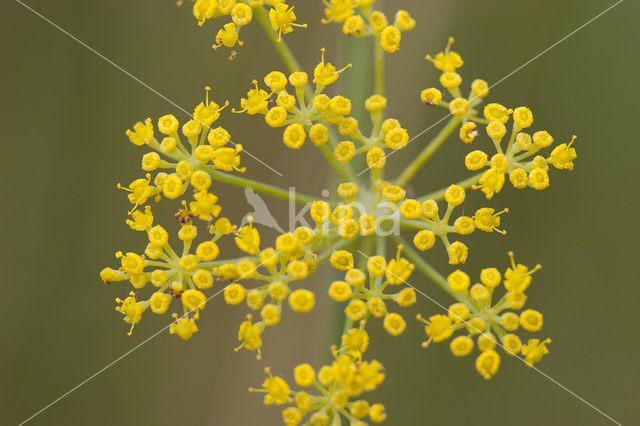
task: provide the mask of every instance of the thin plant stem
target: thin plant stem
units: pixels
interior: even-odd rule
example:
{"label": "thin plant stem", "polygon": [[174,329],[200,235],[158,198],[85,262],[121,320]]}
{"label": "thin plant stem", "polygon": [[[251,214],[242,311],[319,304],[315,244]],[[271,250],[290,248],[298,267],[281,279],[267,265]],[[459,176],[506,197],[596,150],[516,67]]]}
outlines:
{"label": "thin plant stem", "polygon": [[451,289],[445,277],[442,276],[436,269],[423,259],[421,255],[415,251],[412,247],[403,237],[397,235],[392,237],[397,243],[403,245],[403,253],[409,260],[415,264],[417,268],[436,284],[459,302],[467,304],[469,302],[464,295]]}
{"label": "thin plant stem", "polygon": [[216,180],[238,186],[253,188],[256,191],[286,200],[294,200],[300,204],[304,204],[313,203],[317,199],[308,195],[300,194],[296,192],[293,194],[287,189],[246,178],[236,175],[225,173],[211,168],[207,168],[207,172]]}
{"label": "thin plant stem", "polygon": [[384,53],[381,46],[379,37],[373,37],[374,45],[374,55],[375,89],[375,93],[381,96],[385,96],[385,70]]}
{"label": "thin plant stem", "polygon": [[396,183],[401,186],[405,186],[415,175],[420,169],[433,155],[437,151],[456,128],[461,121],[456,117],[452,117],[445,126],[411,163],[407,166],[398,178]]}

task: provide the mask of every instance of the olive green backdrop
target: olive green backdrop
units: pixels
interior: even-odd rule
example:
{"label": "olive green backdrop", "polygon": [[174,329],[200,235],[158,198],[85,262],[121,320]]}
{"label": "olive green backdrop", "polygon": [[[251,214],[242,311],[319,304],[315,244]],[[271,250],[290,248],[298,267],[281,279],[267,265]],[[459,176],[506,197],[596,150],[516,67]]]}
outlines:
{"label": "olive green backdrop", "polygon": [[[0,329],[0,424],[17,424],[165,326],[169,318],[146,316],[130,338],[112,299],[125,294],[122,286],[105,287],[97,278],[100,268],[115,264],[116,249],[141,249],[145,241],[123,223],[127,200],[114,184],[138,177],[141,150],[129,144],[123,132],[136,121],[172,112],[184,119],[177,109],[12,0],[0,5],[2,154],[0,222],[3,320]],[[552,337],[551,353],[538,368],[625,425],[640,423],[637,306],[640,293],[637,268],[639,199],[637,186],[638,132],[638,3],[628,0],[493,89],[489,99],[513,106],[528,105],[533,109],[537,126],[548,128],[559,142],[577,133],[578,158],[574,172],[552,172],[552,186],[544,192],[503,190],[490,205],[512,209],[504,219],[509,235],[473,235],[469,271],[489,265],[506,266],[506,251],[514,249],[520,262],[545,266],[535,275],[528,303],[545,313],[544,334]],[[231,309],[215,298],[203,313],[199,332],[189,343],[163,332],[34,419],[33,424],[279,425],[279,409],[262,406],[260,395],[246,393],[247,387],[261,384],[265,362],[288,378],[295,362],[327,360],[327,337],[337,329],[332,308],[321,302],[312,316],[289,316],[266,337],[264,362],[256,362],[253,353],[232,351],[244,309]],[[198,29],[188,8],[177,9],[171,0],[54,1],[30,0],[28,4],[187,110],[202,100],[204,84],[212,85],[215,100],[229,99],[236,106],[254,78],[283,67],[256,24],[241,35],[247,43],[235,61],[227,63],[227,53],[209,50],[219,20]],[[388,376],[384,386],[368,398],[386,403],[390,425],[605,425],[611,423],[575,397],[517,360],[504,358],[499,374],[488,383],[475,372],[472,359],[454,359],[445,343],[422,349],[423,328],[410,318],[408,332],[395,339],[375,327],[371,355],[384,362]],[[388,57],[389,112],[414,134],[445,115],[442,109],[426,111],[418,97],[419,90],[437,83],[438,74],[423,56],[441,50],[450,34],[457,36],[456,48],[466,60],[461,72],[466,81],[479,77],[495,82],[612,4],[607,1],[405,1],[386,2],[390,9],[407,8],[419,22],[415,30],[404,35],[400,52]],[[285,149],[277,131],[269,131],[259,118],[225,114],[222,120],[237,141],[286,175],[280,178],[245,155],[248,176],[317,195],[331,182],[319,154],[309,143],[300,153]],[[317,61],[320,47],[326,46],[331,59],[348,50],[366,56],[371,42],[339,44],[339,26],[320,26],[321,1],[298,0],[297,15],[311,26],[286,37],[308,70]],[[417,193],[425,193],[465,176],[461,161],[468,147],[452,139],[412,184]],[[224,212],[238,221],[249,207],[239,189],[219,185]],[[392,159],[389,168],[397,170],[436,133],[434,128]],[[417,273],[409,281],[445,304],[449,298]],[[318,274],[309,285],[323,295],[329,278]],[[429,316],[440,308],[421,298],[416,310]],[[369,69],[353,69],[344,74],[348,86],[366,73]],[[274,201],[271,205],[278,216],[286,214],[287,205]],[[466,205],[479,206],[484,199],[473,192]],[[442,255],[436,253],[430,259],[447,271]]]}

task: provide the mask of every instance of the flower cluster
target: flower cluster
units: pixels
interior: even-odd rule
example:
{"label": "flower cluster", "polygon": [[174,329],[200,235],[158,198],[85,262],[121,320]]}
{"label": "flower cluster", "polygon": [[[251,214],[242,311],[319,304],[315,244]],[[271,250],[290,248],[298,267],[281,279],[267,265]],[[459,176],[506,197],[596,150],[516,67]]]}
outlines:
{"label": "flower cluster", "polygon": [[354,359],[347,355],[339,355],[334,351],[334,361],[329,365],[324,365],[316,372],[311,365],[305,363],[294,367],[294,378],[296,385],[305,389],[314,386],[314,391],[292,391],[289,385],[283,378],[273,375],[268,367],[265,370],[268,376],[260,389],[249,388],[251,392],[265,392],[264,401],[266,405],[276,405],[295,404],[283,410],[282,415],[285,425],[296,426],[304,422],[304,418],[309,419],[303,424],[320,425],[339,424],[341,414],[355,426],[366,425],[362,419],[368,417],[373,423],[381,423],[386,419],[385,407],[380,403],[372,404],[363,399],[356,399],[366,392],[374,391],[383,381],[386,375],[382,372],[382,364],[375,360],[368,362]]}
{"label": "flower cluster", "polygon": [[[415,266],[400,255],[402,247],[398,246],[398,256],[388,262],[381,256],[373,256],[368,259],[366,265],[368,276],[360,269],[353,267],[353,256],[350,252],[343,250],[333,253],[330,260],[333,267],[340,271],[346,271],[344,280],[333,281],[329,287],[328,293],[331,298],[337,302],[348,302],[344,310],[347,318],[354,322],[360,322],[359,328],[349,330],[347,334],[343,335],[343,344],[346,351],[355,356],[360,356],[363,351],[361,345],[350,345],[353,336],[362,337],[368,342],[368,336],[365,330],[368,321],[372,316],[376,318],[383,318],[383,326],[390,335],[397,336],[403,333],[406,328],[406,322],[400,314],[388,311],[387,303],[392,301],[401,307],[407,307],[416,303],[416,295],[414,289],[405,285],[406,281],[414,270]],[[399,286],[404,288],[394,293],[387,293],[385,289]]]}
{"label": "flower cluster", "polygon": [[[452,99],[444,100],[442,91],[431,87],[420,92],[424,105],[447,107],[452,116],[442,130],[412,158],[396,178],[387,176],[387,156],[409,145],[410,135],[397,119],[387,117],[383,78],[384,54],[397,51],[402,31],[412,30],[416,22],[404,11],[399,11],[392,26],[371,0],[323,0],[326,18],[321,21],[343,23],[343,34],[375,37],[375,91],[365,99],[349,99],[332,86],[351,65],[339,69],[325,59],[325,49],[311,76],[298,68],[281,38],[296,26],[293,8],[281,0],[196,0],[192,8],[198,23],[224,15],[232,20],[219,31],[215,47],[239,45],[238,30],[256,15],[290,68],[287,73],[272,70],[241,99],[234,113],[263,116],[267,126],[282,129],[282,141],[286,147],[299,150],[308,138],[319,149],[340,180],[334,197],[319,199],[246,178],[240,160],[243,145],[235,144],[226,128],[214,126],[228,102],[221,105],[209,100],[209,87],[204,100],[182,126],[172,114],[161,117],[155,126],[149,118],[125,132],[132,144],[151,148],[142,157],[141,167],[146,176],[121,187],[132,205],[125,222],[133,231],[146,236],[144,250],[117,252],[118,266],[100,271],[103,283],[129,283],[116,300],[116,308],[132,331],[147,311],[164,315],[174,306],[168,332],[188,341],[197,331],[201,313],[218,293],[229,306],[246,305],[245,319],[238,326],[236,350],[254,351],[259,359],[270,356],[262,340],[291,313],[304,315],[314,309],[317,297],[325,296],[340,304],[344,323],[338,344],[329,345],[334,360],[317,371],[306,362],[294,368],[294,382],[301,390],[293,391],[288,382],[266,369],[267,377],[260,389],[267,405],[287,405],[281,413],[285,425],[339,425],[344,418],[353,426],[382,422],[386,417],[384,405],[357,398],[378,388],[385,378],[381,363],[365,358],[371,343],[370,324],[378,318],[389,335],[398,336],[412,325],[403,318],[402,310],[417,303],[416,289],[408,282],[420,271],[455,300],[446,311],[423,318],[427,340],[423,346],[450,339],[450,349],[456,357],[468,356],[477,345],[476,369],[486,380],[495,375],[501,362],[497,347],[531,366],[543,358],[551,339],[524,338],[515,331],[539,332],[544,321],[540,312],[524,307],[532,276],[540,267],[529,268],[513,260],[503,274],[495,268],[483,268],[476,283],[460,268],[442,274],[424,259],[440,239],[452,268],[463,267],[471,249],[461,239],[479,229],[489,236],[506,235],[500,221],[508,209],[484,204],[470,209],[466,189],[480,189],[488,199],[501,190],[507,174],[514,187],[547,188],[549,166],[572,170],[577,154],[570,141],[544,153],[554,142],[548,131],[526,132],[533,124],[533,115],[527,107],[511,109],[494,102],[482,106],[490,88],[484,80],[474,80],[466,98],[460,93],[462,57],[452,50],[452,37],[443,52],[427,57],[441,73],[440,82]],[[218,184],[237,185],[304,205],[303,218],[267,244],[250,214],[241,224],[221,215]],[[479,137],[478,125],[484,126],[496,152],[490,159],[486,151],[476,150],[465,156],[466,169],[483,172],[425,195],[408,183],[454,132],[468,145]],[[177,242],[155,219],[149,199],[157,202],[175,200]],[[363,103],[371,119],[370,129],[364,129],[351,112],[352,103]],[[323,263],[329,263],[335,276],[312,286],[307,281]],[[357,175],[352,168],[358,155],[369,168]],[[505,289],[498,298],[493,295],[502,284]],[[357,69],[365,77],[367,69]],[[507,137],[509,119],[512,130]],[[386,252],[393,246],[395,255]]]}
{"label": "flower cluster", "polygon": [[[426,324],[425,332],[429,339],[422,344],[425,348],[432,342],[441,342],[446,340],[459,330],[464,332],[450,340],[450,348],[455,357],[465,357],[473,351],[475,337],[480,354],[476,359],[475,367],[478,373],[486,379],[490,379],[499,370],[500,358],[496,348],[496,344],[509,356],[521,354],[528,365],[538,362],[548,351],[546,346],[551,340],[528,339],[527,343],[523,344],[519,336],[513,333],[521,327],[525,332],[539,332],[543,324],[543,315],[536,310],[528,309],[515,313],[524,307],[527,297],[525,293],[531,282],[533,273],[540,268],[540,264],[530,270],[527,266],[515,263],[513,253],[509,253],[512,265],[504,271],[504,276],[495,268],[484,268],[480,274],[480,282],[471,285],[471,277],[461,270],[454,271],[447,278],[448,285],[456,294],[459,301],[450,306],[446,315],[437,313],[426,319],[418,314],[418,319]],[[493,303],[494,291],[502,283],[506,292],[499,300]]]}
{"label": "flower cluster", "polygon": [[[441,71],[440,83],[454,99],[444,102],[442,92],[436,88],[425,89],[421,93],[422,102],[430,106],[442,106],[448,108],[451,114],[461,122],[459,137],[464,143],[471,144],[479,134],[478,125],[482,123],[496,153],[489,158],[488,154],[481,150],[474,150],[465,156],[465,165],[468,170],[479,170],[489,167],[480,176],[474,189],[480,189],[489,200],[503,188],[506,173],[515,189],[533,188],[541,191],[549,186],[548,170],[550,164],[557,169],[573,170],[573,162],[577,157],[576,150],[571,146],[576,137],[573,135],[571,142],[555,146],[548,157],[538,154],[541,150],[552,146],[554,139],[547,130],[540,130],[532,134],[522,131],[532,126],[534,119],[530,109],[523,106],[511,109],[497,103],[489,103],[483,107],[484,120],[479,114],[478,107],[489,93],[489,87],[486,81],[477,79],[472,82],[470,94],[465,98],[461,96],[460,88],[463,78],[455,71],[464,64],[460,55],[451,49],[454,39],[450,38],[445,50],[432,57],[428,54],[427,59],[433,62],[434,66]],[[511,133],[507,139],[507,122],[512,119]]]}
{"label": "flower cluster", "polygon": [[[157,173],[151,185],[151,174],[147,173],[146,178],[136,179],[128,187],[118,186],[129,192],[128,198],[135,208],[146,203],[149,198],[155,198],[158,202],[162,196],[169,199],[176,199],[182,196],[191,184],[196,194],[196,207],[195,215],[203,219],[208,217],[217,209],[214,205],[217,198],[207,192],[212,183],[210,172],[216,170],[226,172],[236,171],[241,173],[246,170],[240,166],[240,154],[243,148],[241,144],[235,144],[231,141],[229,132],[222,127],[212,128],[213,123],[219,119],[221,111],[228,103],[221,107],[213,101],[209,101],[209,87],[206,87],[206,100],[195,108],[192,119],[186,122],[181,128],[178,119],[171,114],[160,117],[157,123],[157,130],[164,136],[160,142],[155,136],[155,130],[150,118],[135,124],[132,130],[127,130],[126,134],[131,142],[137,146],[145,145],[154,150],[142,156],[141,167],[144,171]],[[189,149],[185,145],[178,132],[180,130],[187,140]],[[171,174],[156,171],[163,169],[171,170]],[[233,147],[226,146],[229,142]]]}
{"label": "flower cluster", "polygon": [[[193,15],[198,22],[198,26],[203,26],[207,20],[224,16],[229,17],[232,21],[223,25],[216,34],[213,50],[223,46],[231,48],[237,45],[242,46],[243,42],[239,38],[239,33],[241,28],[252,22],[254,13],[266,13],[266,6],[269,6],[268,19],[273,29],[278,32],[278,40],[281,40],[282,34],[287,34],[293,31],[294,27],[306,27],[306,24],[294,23],[297,19],[292,6],[287,5],[284,0],[189,0],[194,3],[192,9]],[[183,1],[179,0],[178,5],[182,5]]]}
{"label": "flower cluster", "polygon": [[402,37],[401,33],[412,30],[416,24],[415,20],[404,10],[398,10],[395,16],[394,23],[390,25],[386,16],[382,11],[373,9],[374,0],[322,0],[325,6],[326,19],[322,20],[324,24],[332,22],[343,24],[342,29],[343,34],[347,36],[366,37],[373,36],[382,49],[389,53],[397,52]]}
{"label": "flower cluster", "polygon": [[[339,70],[332,64],[325,61],[325,52],[322,48],[322,58],[313,71],[313,90],[308,85],[309,75],[299,71],[291,73],[288,77],[280,71],[272,71],[264,77],[264,81],[269,90],[259,88],[257,80],[253,82],[254,86],[240,102],[240,109],[233,112],[252,114],[263,114],[267,125],[276,128],[286,127],[283,133],[283,141],[286,146],[293,149],[300,149],[308,137],[314,145],[326,149],[325,145],[330,139],[330,127],[334,125],[338,133],[346,138],[337,143],[333,148],[332,154],[339,163],[347,163],[359,154],[366,155],[367,164],[372,168],[380,169],[384,166],[386,157],[385,149],[397,150],[403,148],[409,142],[409,134],[396,119],[383,119],[383,112],[387,105],[387,99],[379,95],[374,95],[365,100],[365,108],[371,115],[372,127],[369,137],[364,135],[359,126],[358,120],[351,116],[352,100],[342,95],[330,97],[323,92],[325,88],[336,82],[342,72],[351,67],[350,64]],[[312,91],[314,95],[310,102],[305,99],[307,91]],[[269,108],[269,101],[275,97],[275,105]],[[292,89],[286,90],[290,84]]]}

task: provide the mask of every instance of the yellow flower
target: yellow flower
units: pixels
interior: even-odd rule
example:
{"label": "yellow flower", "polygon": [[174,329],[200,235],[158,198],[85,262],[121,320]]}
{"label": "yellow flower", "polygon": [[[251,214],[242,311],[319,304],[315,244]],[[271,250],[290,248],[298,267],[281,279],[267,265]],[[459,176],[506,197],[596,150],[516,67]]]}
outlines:
{"label": "yellow flower", "polygon": [[269,19],[273,29],[278,32],[278,41],[282,41],[282,34],[287,34],[293,31],[293,26],[306,28],[307,24],[299,24],[293,23],[297,18],[293,11],[293,7],[289,7],[284,1],[278,1],[269,12]]}
{"label": "yellow flower", "polygon": [[505,136],[506,132],[506,128],[502,122],[496,120],[489,123],[486,128],[487,133],[492,140],[499,143],[501,139]]}
{"label": "yellow flower", "polygon": [[211,241],[206,241],[199,244],[196,250],[196,255],[200,261],[207,262],[214,260],[219,255],[220,251],[218,247],[215,242]]}
{"label": "yellow flower", "polygon": [[265,118],[266,123],[271,127],[275,127],[275,128],[284,126],[287,118],[287,111],[285,108],[278,106],[272,108],[266,113]]}
{"label": "yellow flower", "polygon": [[385,275],[387,280],[388,280],[389,284],[396,285],[406,282],[409,278],[415,267],[414,265],[404,258],[400,257],[400,252],[403,246],[398,246],[398,252],[397,257],[389,262],[386,269]]}
{"label": "yellow flower", "polygon": [[502,105],[497,103],[490,103],[485,106],[484,111],[484,115],[487,120],[491,122],[496,121],[501,123],[505,123],[508,121],[509,115],[512,111],[508,109]]}
{"label": "yellow flower", "polygon": [[520,323],[523,328],[528,331],[533,332],[539,331],[542,327],[543,323],[543,317],[541,313],[537,311],[531,309],[527,309],[520,314]]}
{"label": "yellow flower", "polygon": [[431,61],[437,69],[446,72],[452,72],[461,67],[464,63],[460,55],[454,51],[450,51],[451,46],[455,41],[454,37],[449,37],[447,45],[444,52],[440,52],[435,55],[435,58],[433,58],[429,55],[427,55],[426,59]]}
{"label": "yellow flower", "polygon": [[343,116],[351,114],[351,100],[342,96],[338,95],[331,99],[329,104],[331,109],[335,114]]}
{"label": "yellow flower", "polygon": [[472,339],[467,336],[458,336],[452,340],[450,344],[450,348],[455,357],[463,357],[470,354],[473,348],[474,344]]}
{"label": "yellow flower", "polygon": [[181,298],[183,304],[189,311],[205,309],[206,305],[206,298],[204,294],[198,290],[189,289],[183,292]]}
{"label": "yellow flower", "polygon": [[465,199],[465,189],[457,185],[450,185],[444,193],[445,199],[449,204],[453,206],[457,206],[463,203]]}
{"label": "yellow flower", "polygon": [[307,263],[300,261],[293,261],[288,264],[286,270],[290,277],[295,280],[300,280],[305,278],[310,275],[309,270]]}
{"label": "yellow flower", "polygon": [[225,171],[232,171],[234,170],[243,173],[245,170],[245,168],[240,168],[240,158],[238,154],[243,150],[242,145],[238,144],[233,148],[227,148],[225,147],[219,148],[214,151],[213,160],[214,165],[219,169]]}
{"label": "yellow flower", "polygon": [[537,190],[542,190],[546,189],[549,185],[549,180],[547,172],[543,169],[535,167],[529,172],[528,179],[529,177],[529,182],[532,187]]}
{"label": "yellow flower", "polygon": [[502,345],[506,353],[511,356],[517,355],[522,349],[522,344],[520,339],[517,335],[513,334],[506,334],[502,339]]}
{"label": "yellow flower", "polygon": [[[467,122],[462,125],[459,132],[459,136],[462,141],[466,143],[471,143],[477,137],[478,133],[476,124],[472,122]],[[476,152],[482,152],[480,151],[473,151]],[[486,158],[486,153],[485,156]]]}
{"label": "yellow flower", "polygon": [[418,315],[418,319],[426,324],[425,328],[425,332],[429,339],[429,340],[423,343],[423,347],[428,346],[431,341],[440,342],[445,340],[450,337],[453,332],[451,319],[447,316],[438,314],[432,316],[427,320]]}
{"label": "yellow flower", "polygon": [[403,10],[397,10],[395,17],[395,26],[397,26],[400,31],[409,31],[413,29],[416,25],[416,21],[411,17],[407,11]]}
{"label": "yellow flower", "polygon": [[527,344],[522,347],[521,351],[525,358],[525,362],[530,366],[537,362],[541,360],[543,356],[549,352],[546,346],[547,344],[551,343],[551,339],[547,339],[541,342],[539,339],[529,339]]}
{"label": "yellow flower", "polygon": [[486,97],[489,93],[489,88],[488,84],[485,80],[479,79],[477,79],[472,82],[471,87],[473,94],[476,98],[481,97]]}
{"label": "yellow flower", "polygon": [[261,313],[261,317],[264,322],[266,326],[274,326],[280,322],[281,312],[281,307],[271,304],[267,304],[262,308]]}
{"label": "yellow flower", "polygon": [[323,47],[321,50],[321,62],[315,67],[314,72],[314,76],[313,83],[315,83],[319,90],[335,82],[338,78],[341,72],[350,67],[350,64],[340,70],[336,70],[335,66],[330,63],[325,63],[324,55],[326,50]]}
{"label": "yellow flower", "polygon": [[264,370],[269,376],[263,383],[263,387],[266,391],[264,402],[267,405],[275,404],[280,405],[284,404],[290,401],[290,397],[289,396],[291,392],[289,386],[282,378],[273,376],[268,367]]}
{"label": "yellow flower", "polygon": [[441,85],[445,88],[450,90],[455,89],[462,83],[462,78],[458,73],[454,72],[444,72],[439,79]]}
{"label": "yellow flower", "polygon": [[368,333],[364,330],[356,328],[351,328],[347,333],[342,335],[342,346],[346,349],[348,354],[354,357],[359,358],[361,354],[365,352],[369,344],[369,337]]}
{"label": "yellow flower", "polygon": [[401,33],[399,29],[394,26],[387,26],[382,32],[380,36],[380,41],[382,49],[390,53],[394,53],[399,49],[399,45],[401,40]]}
{"label": "yellow flower", "polygon": [[459,324],[465,321],[469,318],[470,311],[466,304],[462,303],[455,303],[450,305],[448,309],[447,314],[454,324]]}
{"label": "yellow flower", "polygon": [[367,307],[366,303],[361,300],[357,299],[351,299],[351,300],[345,309],[345,313],[347,317],[353,321],[358,321],[366,315],[367,311]]}
{"label": "yellow flower", "polygon": [[238,230],[237,236],[235,239],[236,245],[243,251],[249,254],[255,254],[258,252],[260,243],[260,236],[258,231],[250,224]]}
{"label": "yellow flower", "polygon": [[383,150],[377,147],[375,147],[370,149],[367,153],[366,157],[367,165],[370,168],[374,170],[378,170],[383,168],[386,162],[386,156]]}
{"label": "yellow flower", "polygon": [[376,403],[378,404],[373,404],[370,409],[369,414],[370,419],[375,423],[382,423],[386,419],[386,415],[385,408],[382,404]]}
{"label": "yellow flower", "polygon": [[387,17],[382,12],[378,11],[374,11],[369,18],[369,22],[374,32],[380,33],[386,29],[388,25]]}
{"label": "yellow flower", "polygon": [[175,199],[179,197],[184,193],[185,189],[182,180],[175,174],[171,174],[165,179],[162,190],[165,197],[169,199]]}
{"label": "yellow flower", "polygon": [[315,123],[309,130],[309,137],[314,145],[319,146],[327,142],[328,140],[328,131],[327,127],[319,123]]}
{"label": "yellow flower", "polygon": [[153,221],[153,215],[151,211],[149,206],[146,206],[144,212],[137,210],[130,214],[134,220],[127,219],[126,222],[130,227],[132,229],[139,231],[144,231],[148,229],[152,225]]}
{"label": "yellow flower", "polygon": [[462,235],[467,235],[472,233],[475,229],[474,221],[471,217],[463,216],[459,216],[454,223],[454,228],[456,232]]}
{"label": "yellow flower", "polygon": [[157,314],[164,314],[168,309],[172,299],[172,297],[168,294],[158,291],[153,294],[150,299],[150,305],[151,311]]}
{"label": "yellow flower", "polygon": [[343,33],[348,36],[359,35],[364,30],[365,24],[364,20],[361,15],[356,15],[348,18],[345,22],[342,28]]}
{"label": "yellow flower", "polygon": [[481,270],[480,278],[482,283],[491,288],[494,288],[498,286],[502,280],[500,272],[495,268],[486,268]]}
{"label": "yellow flower", "polygon": [[487,199],[491,199],[495,193],[499,193],[502,188],[505,180],[504,173],[502,173],[493,168],[489,168],[486,172],[485,171],[479,181],[479,185],[473,185],[472,188],[475,189],[481,189],[485,195]]}
{"label": "yellow flower", "polygon": [[456,270],[447,277],[447,280],[452,290],[456,291],[461,293],[466,292],[470,284],[470,279],[468,275],[460,270]]}
{"label": "yellow flower", "polygon": [[449,250],[448,248],[449,264],[453,265],[466,262],[468,255],[468,250],[467,246],[463,243],[456,241],[450,245]]}
{"label": "yellow flower", "polygon": [[198,328],[193,318],[186,318],[182,317],[177,319],[176,322],[172,323],[169,328],[170,334],[176,334],[184,340],[189,340],[194,333],[198,331]]}
{"label": "yellow flower", "polygon": [[192,10],[194,16],[198,21],[198,25],[202,26],[206,20],[212,18],[217,8],[218,4],[217,0],[197,0],[194,5]]}
{"label": "yellow flower", "polygon": [[351,286],[347,283],[343,281],[335,281],[330,285],[329,292],[329,296],[334,300],[338,302],[343,302],[350,299],[352,296],[352,291]]}
{"label": "yellow flower", "polygon": [[307,290],[295,290],[289,297],[289,303],[291,307],[295,312],[302,313],[306,313],[310,312],[313,308],[315,304],[315,297],[313,293]]}
{"label": "yellow flower", "polygon": [[301,364],[295,367],[294,372],[295,381],[299,386],[304,387],[308,387],[312,385],[315,380],[315,372],[310,365],[305,363],[306,364]]}
{"label": "yellow flower", "polygon": [[210,220],[214,217],[218,216],[221,210],[220,206],[216,204],[218,197],[205,191],[194,193],[194,200],[189,204],[189,208],[192,214],[198,217],[202,220]]}
{"label": "yellow flower", "polygon": [[150,118],[147,118],[144,123],[138,122],[133,126],[133,130],[127,130],[126,134],[131,142],[135,145],[140,146],[149,143],[153,138],[154,132],[152,123]]}
{"label": "yellow flower", "polygon": [[273,94],[259,88],[257,80],[253,80],[252,83],[255,87],[247,92],[247,97],[241,99],[241,110],[235,111],[233,112],[246,112],[251,115],[266,113],[268,108],[268,100]]}
{"label": "yellow flower", "polygon": [[468,112],[469,108],[469,103],[466,99],[462,98],[457,98],[452,100],[449,104],[449,109],[452,115],[459,117],[465,116]]}
{"label": "yellow flower", "polygon": [[526,107],[517,107],[513,112],[513,119],[515,124],[520,128],[526,128],[531,126],[533,122],[533,115],[530,109]]}
{"label": "yellow flower", "polygon": [[338,144],[334,150],[334,155],[337,160],[342,163],[349,162],[355,155],[355,145],[350,141],[343,141]]}
{"label": "yellow flower", "polygon": [[288,125],[283,134],[283,141],[286,146],[293,149],[300,149],[304,143],[306,139],[306,134],[304,128],[298,123],[295,123]]}
{"label": "yellow flower", "polygon": [[208,271],[203,269],[198,269],[192,277],[192,279],[196,287],[200,289],[207,289],[213,287],[213,278],[212,274]]}
{"label": "yellow flower", "polygon": [[239,26],[243,26],[249,24],[252,19],[252,12],[251,7],[245,4],[241,3],[237,3],[233,8],[231,12],[231,16],[234,23]]}
{"label": "yellow flower", "polygon": [[481,353],[476,360],[475,367],[479,374],[483,377],[488,380],[494,375],[495,375],[500,365],[500,358],[497,352],[493,350],[488,350]]}
{"label": "yellow flower", "polygon": [[373,95],[365,100],[365,109],[370,112],[377,112],[381,111],[386,108],[387,104],[387,98],[379,95]]}
{"label": "yellow flower", "polygon": [[407,307],[412,305],[416,303],[416,297],[414,289],[409,287],[405,288],[398,293],[396,293],[393,297],[397,304],[402,307]]}
{"label": "yellow flower", "polygon": [[435,106],[439,105],[442,99],[442,93],[438,89],[434,88],[430,88],[422,90],[421,95],[421,99],[424,104],[430,106]]}
{"label": "yellow flower", "polygon": [[321,23],[325,24],[331,22],[335,22],[339,23],[345,21],[354,14],[354,9],[356,6],[356,2],[353,0],[332,0],[324,2],[325,6],[325,11],[326,21],[324,18]]}
{"label": "yellow flower", "polygon": [[384,327],[387,332],[393,336],[397,336],[403,333],[406,328],[406,324],[403,318],[399,314],[395,313],[390,313],[385,316],[383,323]]}
{"label": "yellow flower", "polygon": [[261,354],[262,340],[261,335],[264,330],[264,324],[260,323],[252,324],[252,315],[247,315],[247,320],[242,323],[239,329],[238,336],[238,340],[243,343],[234,350],[239,351],[241,347],[250,350],[257,350],[257,357],[260,358]]}
{"label": "yellow flower", "polygon": [[281,235],[276,238],[276,249],[277,251],[285,254],[292,255],[300,249],[301,245],[300,241],[294,234],[290,233],[286,233]]}
{"label": "yellow flower", "polygon": [[400,128],[395,128],[388,132],[385,136],[384,140],[387,147],[395,150],[403,148],[408,143],[409,137],[408,133],[407,133],[406,129]]}
{"label": "yellow flower", "polygon": [[230,305],[236,305],[241,303],[245,299],[246,293],[245,289],[242,285],[235,283],[228,285],[224,290],[224,294],[225,302]]}
{"label": "yellow flower", "polygon": [[553,142],[553,137],[546,131],[539,131],[535,133],[534,133],[532,138],[534,145],[539,146],[537,147],[544,148],[550,146]]}
{"label": "yellow flower", "polygon": [[338,187],[337,192],[339,196],[347,200],[352,199],[358,194],[359,189],[356,183],[350,182],[341,183]]}
{"label": "yellow flower", "polygon": [[572,170],[574,166],[573,162],[577,157],[576,149],[571,147],[577,136],[573,136],[571,142],[568,144],[562,144],[555,147],[551,153],[551,156],[546,160],[558,169],[565,169]]}
{"label": "yellow flower", "polygon": [[387,314],[387,310],[386,305],[382,299],[378,297],[373,297],[368,300],[367,305],[368,310],[374,317],[378,318],[382,317]]}
{"label": "yellow flower", "polygon": [[506,235],[506,231],[498,229],[500,225],[500,214],[508,212],[508,209],[505,209],[495,214],[495,210],[491,208],[481,208],[476,211],[473,217],[474,221],[476,227],[481,230],[486,232],[490,232],[495,231]]}

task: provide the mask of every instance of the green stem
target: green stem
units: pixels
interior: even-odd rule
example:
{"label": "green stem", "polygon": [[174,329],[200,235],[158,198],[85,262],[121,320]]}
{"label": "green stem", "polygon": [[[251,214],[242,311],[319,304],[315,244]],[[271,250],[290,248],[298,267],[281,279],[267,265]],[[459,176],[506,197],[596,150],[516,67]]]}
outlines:
{"label": "green stem", "polygon": [[372,37],[374,44],[374,55],[375,89],[375,93],[381,96],[385,96],[385,70],[384,53],[381,46],[379,37]]}
{"label": "green stem", "polygon": [[444,143],[448,137],[456,128],[460,122],[459,118],[453,116],[446,125],[410,164],[406,167],[397,180],[397,184],[404,187],[415,175],[423,165],[440,147]]}
{"label": "green stem", "polygon": [[298,203],[303,204],[307,204],[316,201],[316,199],[310,196],[296,193],[290,194],[289,190],[250,179],[241,177],[240,176],[226,173],[208,167],[207,171],[213,179],[234,185],[252,188],[256,191],[286,200],[294,200]]}
{"label": "green stem", "polygon": [[467,298],[463,294],[453,291],[450,287],[446,279],[434,268],[421,257],[403,237],[399,236],[393,236],[394,240],[399,244],[403,245],[403,254],[419,268],[425,275],[459,302],[468,304]]}
{"label": "green stem", "polygon": [[[467,189],[478,182],[484,173],[485,172],[481,172],[455,184],[465,189]],[[419,201],[424,201],[430,199],[437,201],[444,199],[444,194],[448,188],[442,188],[441,190],[435,191],[424,196],[419,198]]]}

